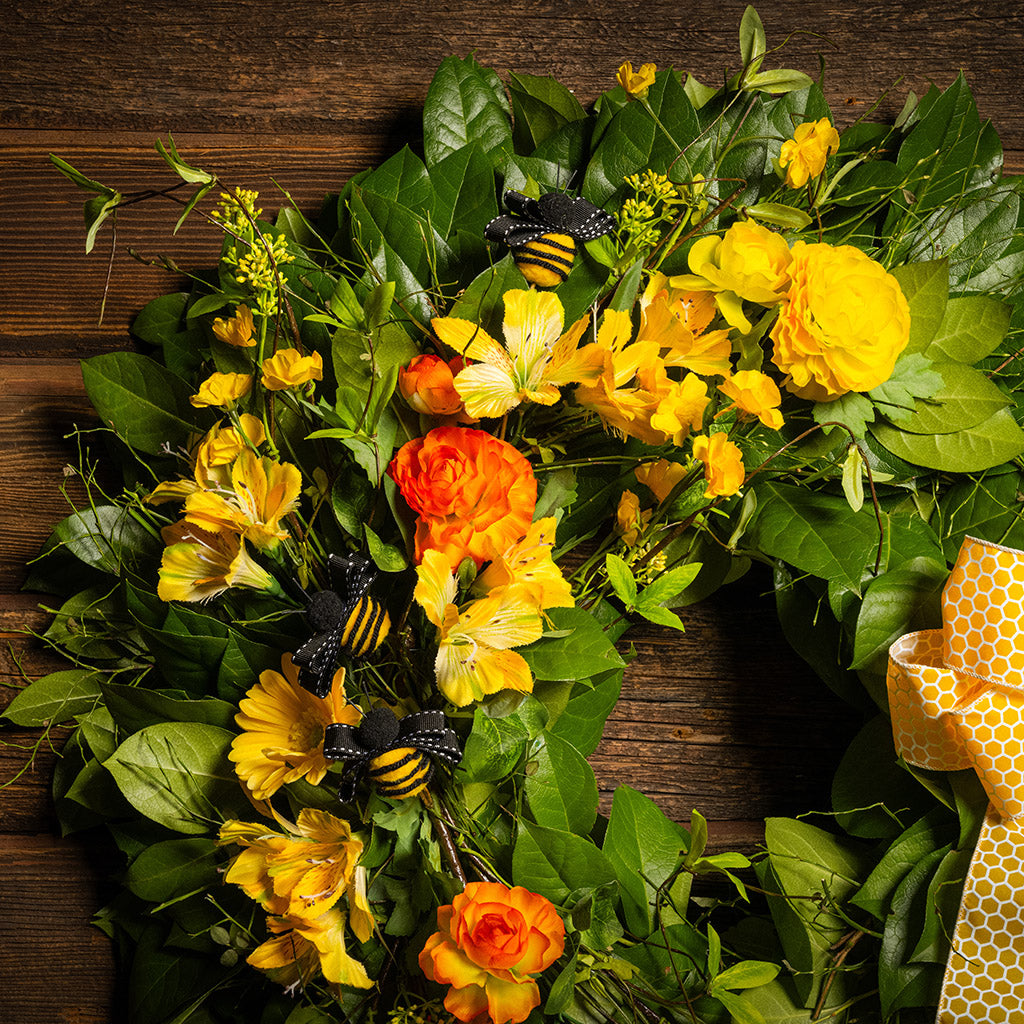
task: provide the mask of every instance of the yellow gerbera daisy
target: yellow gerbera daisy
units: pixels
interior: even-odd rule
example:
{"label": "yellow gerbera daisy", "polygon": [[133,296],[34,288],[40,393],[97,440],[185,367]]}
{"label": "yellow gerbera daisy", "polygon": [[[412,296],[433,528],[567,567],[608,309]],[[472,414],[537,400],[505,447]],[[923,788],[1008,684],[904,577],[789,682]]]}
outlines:
{"label": "yellow gerbera daisy", "polygon": [[335,673],[330,695],[320,699],[299,685],[298,669],[286,653],[282,658],[282,671],[266,670],[240,703],[240,713],[234,718],[243,732],[234,739],[229,756],[236,765],[236,773],[257,800],[269,799],[283,785],[304,777],[313,784],[319,783],[326,773],[328,765],[323,753],[323,740],[326,726],[334,722],[356,724],[361,716],[358,709],[344,700],[344,668]]}
{"label": "yellow gerbera daisy", "polygon": [[543,631],[542,615],[535,602],[518,587],[500,587],[460,608],[454,603],[458,585],[447,559],[439,552],[428,549],[417,571],[419,579],[413,596],[424,610],[428,618],[439,630],[439,647],[435,662],[436,683],[447,698],[460,707],[486,696],[507,689],[532,692],[533,679],[525,660],[511,649],[538,640]]}
{"label": "yellow gerbera daisy", "polygon": [[531,289],[518,289],[505,292],[504,347],[472,321],[449,317],[433,319],[432,327],[442,342],[474,362],[454,376],[454,385],[469,416],[479,418],[500,416],[524,401],[552,406],[559,398],[559,386],[574,382],[592,382],[598,380],[603,364],[603,356],[594,344],[577,349],[588,322],[585,315],[563,334],[564,308],[555,294]]}

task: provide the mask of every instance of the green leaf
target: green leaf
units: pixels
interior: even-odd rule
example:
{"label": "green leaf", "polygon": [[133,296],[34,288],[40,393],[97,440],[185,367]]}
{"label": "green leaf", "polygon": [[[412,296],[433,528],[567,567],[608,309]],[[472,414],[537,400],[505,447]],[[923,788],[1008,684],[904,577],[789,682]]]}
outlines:
{"label": "green leaf", "polygon": [[189,434],[201,431],[196,411],[190,404],[191,388],[181,379],[148,357],[128,352],[111,352],[82,361],[82,374],[88,396],[101,417],[129,445],[148,454],[158,454],[185,444]]}
{"label": "green leaf", "polygon": [[101,683],[105,673],[84,669],[69,669],[49,674],[33,681],[21,690],[2,712],[1,716],[18,725],[33,728],[41,728],[49,724],[69,721],[76,716],[91,711],[102,698]]}
{"label": "green leaf", "polygon": [[974,843],[963,848],[950,850],[939,863],[928,885],[925,903],[925,920],[919,940],[909,958],[910,962],[946,963],[950,952],[950,939],[953,934],[964,885],[974,850]]}
{"label": "green leaf", "polygon": [[757,72],[767,51],[766,37],[761,19],[753,6],[748,5],[745,9],[741,19],[739,30],[740,52],[744,69],[751,75]]}
{"label": "green leaf", "polygon": [[510,83],[509,93],[513,115],[513,135],[516,151],[523,154],[532,153],[542,142],[567,123],[584,118],[585,112],[577,99],[567,88],[552,77],[510,73]]}
{"label": "green leaf", "polygon": [[474,712],[472,731],[466,739],[463,756],[458,772],[468,780],[478,782],[497,782],[510,775],[523,755],[529,738],[529,731],[521,720],[514,716],[499,718],[491,717],[482,707],[477,707]]}
{"label": "green leaf", "polygon": [[954,361],[973,365],[995,351],[1005,336],[1010,324],[1011,306],[991,296],[975,295],[950,299],[938,331],[925,351],[926,357],[936,362]]}
{"label": "green leaf", "polygon": [[168,721],[203,723],[227,729],[233,728],[237,706],[215,698],[197,699],[189,698],[183,691],[157,690],[144,685],[136,686],[104,680],[102,687],[103,700],[118,726],[125,733],[130,734],[149,726]]}
{"label": "green leaf", "polygon": [[934,363],[933,368],[940,377],[939,385],[921,394],[928,396],[926,400],[917,402],[913,413],[898,420],[899,429],[916,434],[947,434],[975,427],[1011,403],[1004,393],[981,372],[960,362]]}
{"label": "green leaf", "polygon": [[1007,410],[1002,409],[974,427],[946,434],[934,435],[915,434],[880,424],[873,426],[870,431],[884,447],[898,457],[919,466],[956,473],[976,472],[999,465],[1017,457],[1024,451],[1024,433]]}
{"label": "green leaf", "polygon": [[637,596],[637,583],[633,574],[627,563],[619,556],[609,552],[605,557],[605,568],[606,574],[615,594],[623,603],[630,610],[635,604]]}
{"label": "green leaf", "polygon": [[148,303],[136,317],[131,326],[131,333],[142,341],[162,348],[164,360],[170,370],[179,375],[189,377],[198,372],[202,362],[205,339],[202,329],[198,325],[190,326],[186,314],[189,295],[183,291],[160,296]]}
{"label": "green leaf", "polygon": [[920,353],[904,354],[899,357],[889,379],[871,390],[868,395],[888,419],[901,425],[913,417],[915,409],[915,398],[931,398],[942,386],[942,377]]}
{"label": "green leaf", "polygon": [[778,203],[768,202],[761,202],[745,207],[745,213],[749,216],[764,223],[772,224],[787,229],[800,230],[809,225],[812,219],[806,212],[793,207]]}
{"label": "green leaf", "polygon": [[122,198],[120,193],[114,193],[96,196],[86,201],[84,205],[84,217],[87,230],[85,245],[85,253],[90,253],[94,247],[97,234],[99,229],[108,216],[115,211]]}
{"label": "green leaf", "polygon": [[545,731],[532,742],[528,755],[524,790],[531,815],[539,824],[583,835],[590,833],[596,819],[598,795],[594,773],[584,757],[567,739]]}
{"label": "green leaf", "polygon": [[212,888],[219,878],[215,858],[217,847],[212,839],[188,838],[164,841],[145,848],[132,863],[124,879],[124,885],[133,893],[143,899],[158,903],[205,888]]}
{"label": "green leaf", "polygon": [[778,976],[780,969],[778,965],[763,961],[748,960],[735,964],[712,979],[712,992],[721,989],[748,989],[767,984],[772,981]]}
{"label": "green leaf", "polygon": [[547,613],[555,630],[560,633],[568,631],[567,635],[548,636],[517,650],[527,662],[535,678],[539,680],[583,679],[598,675],[610,669],[622,668],[625,663],[617,652],[611,639],[594,616],[580,608],[552,608]]}
{"label": "green leaf", "polygon": [[557,904],[563,904],[571,891],[582,888],[591,888],[616,881],[616,873],[603,853],[588,839],[570,832],[545,827],[523,819],[520,823],[513,854],[513,879],[515,883],[542,895]]}
{"label": "green leaf", "polygon": [[945,259],[904,264],[891,268],[889,272],[896,278],[908,302],[911,316],[910,338],[904,353],[924,352],[935,337],[943,320],[947,304],[949,288],[949,272],[948,263]]}
{"label": "green leaf", "polygon": [[151,553],[157,542],[125,509],[112,505],[100,505],[74,512],[54,527],[54,535],[67,550],[87,565],[113,575],[123,575],[126,566],[134,565],[139,559]]}
{"label": "green leaf", "polygon": [[173,140],[169,134],[167,146],[159,138],[155,144],[156,150],[171,170],[178,174],[183,180],[190,183],[208,185],[213,184],[216,180],[214,175],[192,166],[183,161],[177,151]]}
{"label": "green leaf", "polygon": [[104,764],[129,802],[144,816],[175,831],[192,834],[200,834],[217,829],[224,815],[243,814],[248,806],[228,756],[234,734],[218,727],[197,723],[164,722],[149,726],[125,740]]}
{"label": "green leaf", "polygon": [[680,914],[684,913],[691,876],[681,873],[670,894],[660,893],[660,889],[678,867],[689,846],[690,838],[685,829],[668,819],[654,802],[641,793],[627,786],[621,786],[616,789],[602,849],[614,870],[623,893],[623,905],[628,927],[637,936],[649,935],[655,923],[654,906],[671,894],[676,904],[674,910]]}
{"label": "green leaf", "polygon": [[368,191],[421,215],[431,213],[434,197],[431,178],[422,160],[406,145],[360,180],[359,186],[361,190]]}
{"label": "green leaf", "polygon": [[606,720],[617,702],[622,684],[622,668],[605,672],[593,678],[593,683],[578,683],[573,686],[566,704],[548,727],[549,732],[567,739],[587,758],[593,753],[600,742]]}
{"label": "green leaf", "polygon": [[481,67],[471,56],[463,59],[452,56],[442,61],[429,88],[424,102],[423,119],[424,153],[428,167],[432,167],[452,153],[475,141],[489,155],[504,148],[512,151],[512,130],[509,118],[510,109],[499,79],[492,70]]}
{"label": "green leaf", "polygon": [[478,143],[473,143],[453,152],[432,166],[429,173],[435,196],[431,222],[440,237],[450,239],[458,230],[481,236],[487,223],[499,214],[495,191],[494,168]]}
{"label": "green leaf", "polygon": [[93,179],[87,177],[62,158],[50,153],[49,159],[56,169],[80,188],[101,194],[113,194],[115,190]]}
{"label": "green leaf", "polygon": [[942,514],[941,538],[947,561],[954,562],[964,537],[968,535],[1018,548],[1024,547],[1024,479],[1019,468],[1009,467],[1004,470],[992,470],[978,478],[965,478],[951,487],[941,498],[939,508]]}
{"label": "green leaf", "polygon": [[641,592],[637,603],[638,609],[643,615],[643,606],[648,606],[662,604],[671,604],[674,598],[678,597],[696,578],[703,564],[697,562],[693,562],[673,569],[661,574]]}
{"label": "green leaf", "polygon": [[384,543],[370,527],[367,523],[363,523],[363,531],[368,552],[378,569],[387,573],[395,573],[400,572],[407,568],[409,563],[404,553],[398,548],[391,544]]}
{"label": "green leaf", "polygon": [[814,80],[805,73],[794,69],[775,69],[746,77],[743,83],[743,88],[747,90],[759,89],[772,94],[787,93],[806,89],[814,84]]}

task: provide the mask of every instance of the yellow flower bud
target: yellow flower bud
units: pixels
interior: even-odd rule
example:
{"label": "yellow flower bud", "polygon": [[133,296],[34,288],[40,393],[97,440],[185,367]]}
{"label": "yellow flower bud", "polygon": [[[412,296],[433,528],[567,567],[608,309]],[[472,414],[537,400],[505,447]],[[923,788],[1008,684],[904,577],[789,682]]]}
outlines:
{"label": "yellow flower bud", "polygon": [[639,99],[644,98],[647,94],[650,86],[654,84],[657,67],[652,63],[644,63],[637,72],[633,71],[631,62],[626,61],[619,68],[616,77],[617,82],[622,86],[631,97]]}

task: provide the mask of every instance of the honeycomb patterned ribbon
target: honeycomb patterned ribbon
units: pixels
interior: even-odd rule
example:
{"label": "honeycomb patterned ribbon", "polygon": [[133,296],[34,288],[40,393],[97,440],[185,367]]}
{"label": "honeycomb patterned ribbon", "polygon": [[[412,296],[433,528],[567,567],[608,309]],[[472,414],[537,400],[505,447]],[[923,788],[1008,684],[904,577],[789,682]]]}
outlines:
{"label": "honeycomb patterned ribbon", "polygon": [[896,749],[913,765],[936,770],[976,769],[990,801],[965,885],[945,975],[937,1024],[1024,1024],[1024,717],[1024,552],[967,537],[943,593],[943,629],[908,634],[891,646],[888,676],[889,699]]}

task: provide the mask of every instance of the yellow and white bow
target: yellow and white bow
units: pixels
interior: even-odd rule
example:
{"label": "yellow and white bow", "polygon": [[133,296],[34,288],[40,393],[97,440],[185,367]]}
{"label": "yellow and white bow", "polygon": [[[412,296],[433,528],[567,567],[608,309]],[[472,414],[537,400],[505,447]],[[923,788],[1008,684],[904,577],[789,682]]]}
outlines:
{"label": "yellow and white bow", "polygon": [[909,633],[890,647],[888,691],[896,749],[909,764],[943,771],[974,767],[991,801],[965,885],[944,980],[937,1024],[1024,1024],[1024,692],[1024,552],[967,537],[943,593],[943,629]]}

